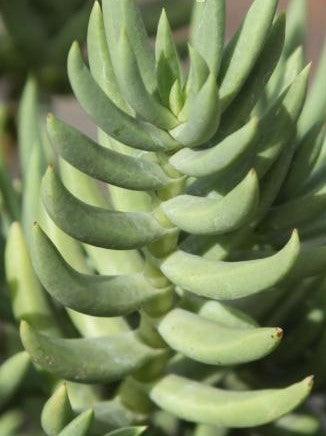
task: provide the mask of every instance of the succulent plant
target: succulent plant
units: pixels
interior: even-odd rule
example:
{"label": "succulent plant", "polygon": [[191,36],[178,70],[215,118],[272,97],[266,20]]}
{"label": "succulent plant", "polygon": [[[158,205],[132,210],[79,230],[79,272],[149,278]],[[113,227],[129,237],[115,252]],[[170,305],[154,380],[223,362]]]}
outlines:
{"label": "succulent plant", "polygon": [[[20,111],[20,154],[23,177],[22,226],[16,222],[10,226],[6,251],[6,272],[11,292],[14,317],[21,322],[21,341],[36,367],[52,375],[51,388],[61,381],[42,411],[42,427],[47,434],[140,434],[148,424],[150,434],[193,434],[197,436],[236,434],[264,435],[297,434],[298,428],[313,436],[319,432],[319,422],[304,405],[296,414],[287,415],[307,398],[312,386],[311,372],[316,375],[316,390],[325,384],[324,271],[326,261],[324,213],[324,166],[326,98],[324,83],[326,58],[323,54],[315,81],[306,99],[309,66],[304,66],[303,43],[302,1],[293,1],[288,28],[285,32],[285,16],[277,14],[277,0],[254,0],[239,30],[224,48],[225,4],[223,0],[196,2],[190,38],[188,75],[179,59],[165,11],[159,18],[154,56],[138,10],[132,0],[102,0],[102,7],[95,2],[89,21],[87,38],[88,68],[77,42],[72,45],[68,59],[68,76],[76,98],[98,127],[97,141],[52,115],[47,118],[47,138],[42,129],[42,110],[38,102],[36,84],[32,80],[26,85]],[[3,189],[4,209],[10,210],[9,197]],[[51,163],[39,188],[47,162]],[[280,345],[285,326],[284,346]]]}

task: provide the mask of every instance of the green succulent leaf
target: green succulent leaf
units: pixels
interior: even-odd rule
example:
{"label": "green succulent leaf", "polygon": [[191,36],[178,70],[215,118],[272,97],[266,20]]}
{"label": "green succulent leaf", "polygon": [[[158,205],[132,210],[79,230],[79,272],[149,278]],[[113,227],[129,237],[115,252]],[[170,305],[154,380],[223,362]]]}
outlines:
{"label": "green succulent leaf", "polygon": [[93,338],[71,339],[52,338],[38,333],[30,327],[24,320],[21,324],[21,338],[24,346],[34,363],[60,378],[80,383],[107,383],[118,380],[139,369],[150,361],[162,355],[162,351],[152,349],[139,341],[133,332],[107,337]]}
{"label": "green succulent leaf", "polygon": [[27,321],[36,329],[52,335],[59,335],[59,331],[51,309],[40,283],[33,269],[26,242],[21,227],[19,223],[13,223],[9,231],[5,254],[5,260],[6,276],[10,291],[13,311],[16,319],[21,320],[23,319]]}
{"label": "green succulent leaf", "polygon": [[48,116],[48,132],[52,141],[62,158],[84,173],[99,180],[125,188],[135,190],[155,190],[160,189],[168,185],[172,181],[163,171],[159,165],[146,159],[140,157],[136,158],[109,149],[98,144],[72,127],[53,116]]}
{"label": "green succulent leaf", "polygon": [[140,11],[133,0],[122,0],[117,2],[116,0],[102,0],[103,13],[105,28],[107,39],[110,42],[109,46],[110,52],[115,68],[119,61],[119,52],[117,44],[120,36],[121,29],[125,28],[138,62],[139,67],[144,84],[146,84],[147,89],[151,94],[156,88],[155,63],[154,54],[150,46]]}
{"label": "green succulent leaf", "polygon": [[171,89],[176,80],[180,85],[183,81],[182,71],[180,61],[176,47],[174,43],[172,32],[165,10],[163,8],[158,25],[156,38],[155,53],[157,70],[158,88],[159,94],[163,103],[167,106]]}
{"label": "green succulent leaf", "polygon": [[305,0],[292,0],[289,5],[288,10],[287,16],[288,16],[287,22],[286,33],[286,43],[284,49],[284,56],[287,57],[291,55],[298,46],[302,46],[304,44],[306,36],[307,20],[307,5]]}
{"label": "green succulent leaf", "polygon": [[250,8],[246,16],[230,52],[227,52],[227,56],[224,56],[221,69],[221,75],[222,79],[220,89],[220,97],[222,110],[224,110],[232,101],[240,90],[257,60],[262,50],[265,43],[271,27],[275,13],[278,1],[276,0],[267,0],[263,2],[256,0]]}
{"label": "green succulent leaf", "polygon": [[2,408],[11,399],[18,389],[30,366],[31,362],[28,354],[24,351],[18,353],[11,357],[2,364],[0,368],[0,404]]}
{"label": "green succulent leaf", "polygon": [[319,215],[325,209],[326,203],[326,191],[323,189],[314,193],[299,197],[277,206],[271,209],[263,225],[267,229],[279,230],[296,227],[312,220]]}
{"label": "green succulent leaf", "polygon": [[[217,75],[222,57],[224,41],[225,23],[225,0],[208,0],[203,2],[195,1],[191,31],[191,44],[201,55],[207,64],[210,70],[213,74]],[[213,39],[214,44],[210,43]]]}
{"label": "green succulent leaf", "polygon": [[308,81],[310,66],[307,65],[284,93],[284,97],[279,100],[264,117],[262,121],[262,136],[259,140],[259,150],[257,154],[255,168],[260,176],[264,175],[295,133],[295,124],[302,110],[305,99]]}
{"label": "green succulent leaf", "polygon": [[[140,308],[145,304],[156,298],[161,292],[152,287],[142,274],[118,275],[113,276],[93,275],[82,274],[73,269],[62,257],[54,245],[37,224],[33,229],[33,260],[36,271],[43,285],[53,298],[65,306],[85,314],[96,316],[116,316],[125,315]],[[88,292],[91,288],[93,293]]]}
{"label": "green succulent leaf", "polygon": [[0,432],[2,436],[12,436],[18,434],[24,422],[24,416],[22,412],[20,410],[16,409],[12,409],[10,410],[5,412],[1,414],[0,421]]}
{"label": "green succulent leaf", "polygon": [[257,327],[257,322],[249,316],[243,312],[233,307],[217,301],[208,300],[200,303],[197,313],[203,318],[217,323],[224,327],[242,329],[251,329]]}
{"label": "green succulent leaf", "polygon": [[245,123],[259,98],[262,100],[263,110],[266,110],[266,105],[268,98],[266,86],[281,56],[285,34],[285,15],[281,14],[274,22],[265,44],[262,52],[257,60],[255,65],[245,83],[238,94],[230,105],[223,114],[218,135],[222,137],[226,136],[238,129]]}
{"label": "green succulent leaf", "polygon": [[88,56],[91,74],[98,84],[113,102],[119,108],[129,112],[128,106],[121,95],[114,69],[106,38],[102,11],[100,4],[96,1],[94,4],[89,20],[87,38],[87,44]]}
{"label": "green succulent leaf", "polygon": [[226,436],[229,434],[229,430],[225,428],[213,426],[209,426],[204,424],[198,424],[196,428],[194,435],[195,436]]}
{"label": "green succulent leaf", "polygon": [[178,115],[180,119],[184,116],[186,122],[186,116],[190,103],[202,87],[206,81],[210,73],[209,68],[207,64],[203,58],[197,50],[189,44],[188,46],[190,67],[186,84],[185,88],[187,99],[185,106],[182,113]]}
{"label": "green succulent leaf", "polygon": [[[170,255],[161,265],[161,269],[166,276],[175,284],[198,295],[216,299],[234,299],[244,297],[259,292],[275,285],[283,279],[291,270],[294,265],[299,253],[299,241],[297,232],[293,232],[292,237],[282,250],[271,256],[263,259],[235,262],[222,262],[207,260],[198,256],[189,254],[179,250]],[[260,271],[264,271],[263,276]]]}
{"label": "green succulent leaf", "polygon": [[317,124],[324,123],[326,115],[326,87],[324,78],[326,74],[326,40],[325,40],[317,70],[315,74],[315,79],[308,93],[306,102],[298,123],[298,133],[299,139],[301,139]]}
{"label": "green succulent leaf", "polygon": [[68,396],[66,384],[63,383],[58,387],[49,399],[45,404],[42,411],[41,417],[41,421],[42,427],[45,432],[48,436],[54,436],[58,434],[73,420],[74,416]]}
{"label": "green succulent leaf", "polygon": [[23,170],[23,174],[27,174],[28,165],[32,150],[35,144],[39,144],[41,139],[40,136],[40,118],[39,95],[39,91],[36,80],[34,78],[30,78],[26,84],[23,93],[19,108],[19,126],[18,130],[19,136],[19,148],[20,160]]}
{"label": "green succulent leaf", "polygon": [[119,61],[117,67],[117,76],[121,91],[121,92],[125,99],[140,117],[149,122],[163,129],[169,130],[175,127],[178,123],[178,121],[172,113],[167,108],[163,106],[150,94],[149,94],[141,77],[140,71],[138,67],[137,59],[133,50],[125,29],[122,29],[121,35],[119,39]]}
{"label": "green succulent leaf", "polygon": [[171,130],[170,131],[171,136],[178,142],[188,147],[195,147],[209,140],[214,134],[218,128],[220,115],[218,90],[217,88],[216,77],[211,73],[202,87],[196,95],[191,100],[187,109],[187,121]]}
{"label": "green succulent leaf", "polygon": [[181,309],[173,309],[159,322],[158,331],[171,348],[194,360],[204,363],[213,365],[233,365],[253,361],[261,358],[273,351],[279,343],[282,336],[282,330],[278,328],[251,328],[247,329],[230,327],[226,327],[216,322],[205,319],[203,317]]}
{"label": "green succulent leaf", "polygon": [[92,410],[88,410],[82,413],[67,425],[58,435],[59,436],[87,436],[87,433],[88,434],[94,418],[94,411]]}
{"label": "green succulent leaf", "polygon": [[76,42],[70,50],[68,60],[68,72],[71,84],[75,94],[80,103],[85,110],[95,121],[98,126],[118,141],[135,148],[155,151],[173,149],[178,147],[178,143],[174,141],[170,135],[150,124],[139,121],[124,112],[116,106],[102,90],[92,77],[88,69],[83,62],[81,52]]}
{"label": "green succulent leaf", "polygon": [[169,233],[169,231],[162,228],[152,215],[144,213],[128,213],[118,212],[88,205],[75,197],[65,188],[52,168],[49,168],[43,180],[43,187],[42,191],[43,199],[46,209],[50,216],[59,227],[71,236],[86,243],[100,247],[114,249],[129,249],[141,247],[148,243],[158,239]]}
{"label": "green succulent leaf", "polygon": [[161,205],[164,212],[172,223],[180,229],[192,234],[214,235],[221,234],[233,231],[246,223],[252,215],[258,203],[259,190],[257,177],[254,171],[250,171],[243,181],[238,184],[231,192],[221,199],[207,198],[185,195],[177,196]]}
{"label": "green succulent leaf", "polygon": [[188,148],[183,148],[172,156],[169,161],[177,170],[186,175],[197,177],[202,177],[222,174],[227,171],[231,170],[236,163],[247,155],[255,144],[257,137],[259,124],[257,118],[252,118],[248,123],[232,134],[227,137],[222,141],[207,149],[201,150],[192,150]]}
{"label": "green succulent leaf", "polygon": [[174,375],[168,375],[159,381],[151,390],[151,398],[157,405],[184,420],[211,425],[236,428],[253,427],[268,423],[284,415],[300,404],[308,395],[312,386],[312,378],[308,377],[302,381],[283,389],[275,389],[256,391],[228,391],[212,387]]}
{"label": "green succulent leaf", "polygon": [[138,436],[142,434],[146,429],[146,427],[143,427],[139,426],[137,427],[128,427],[120,429],[118,429],[106,434],[105,436]]}

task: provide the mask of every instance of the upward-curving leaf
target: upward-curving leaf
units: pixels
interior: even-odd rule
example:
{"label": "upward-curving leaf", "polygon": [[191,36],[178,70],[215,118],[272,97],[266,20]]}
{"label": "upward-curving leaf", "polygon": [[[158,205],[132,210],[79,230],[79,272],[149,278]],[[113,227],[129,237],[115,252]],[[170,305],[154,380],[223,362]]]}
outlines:
{"label": "upward-curving leaf", "polygon": [[90,428],[94,418],[94,414],[93,410],[88,410],[82,413],[69,423],[58,435],[59,436],[87,436],[89,433]]}
{"label": "upward-curving leaf", "polygon": [[181,309],[174,309],[165,316],[159,323],[158,330],[161,335],[171,348],[194,360],[207,364],[222,365],[232,365],[249,362],[263,357],[271,352],[279,343],[282,336],[282,330],[278,328],[241,328],[227,327],[214,321],[208,320],[200,316]]}
{"label": "upward-curving leaf", "polygon": [[49,116],[47,125],[49,134],[53,144],[63,158],[75,167],[84,173],[99,180],[121,187],[134,190],[158,190],[168,185],[172,180],[163,171],[159,165],[149,160],[140,157],[136,158],[109,149],[98,144],[92,140],[64,122],[51,115]]}
{"label": "upward-curving leaf", "polygon": [[49,215],[58,226],[72,237],[88,244],[106,248],[124,250],[141,247],[168,234],[171,230],[164,229],[152,215],[145,213],[131,213],[118,212],[88,205],[75,197],[65,188],[51,166],[44,177],[42,193],[44,204]]}
{"label": "upward-curving leaf", "polygon": [[231,50],[226,52],[226,56],[224,56],[221,69],[221,76],[220,97],[222,110],[225,110],[235,97],[240,90],[254,65],[264,45],[272,24],[278,1],[279,0],[256,0],[250,8],[245,18],[241,28],[236,36]]}
{"label": "upward-curving leaf", "polygon": [[185,195],[177,196],[172,199],[165,202],[161,205],[164,212],[171,222],[179,228],[189,233],[194,234],[212,235],[226,233],[233,231],[246,223],[252,215],[258,203],[259,190],[257,176],[253,169],[237,186],[222,199],[196,197],[196,196]]}
{"label": "upward-curving leaf", "polygon": [[192,45],[200,54],[206,62],[211,72],[217,75],[219,68],[222,56],[224,40],[225,24],[225,0],[207,0],[203,2],[199,1],[195,2],[193,15],[191,41]]}
{"label": "upward-curving leaf", "polygon": [[178,147],[178,143],[166,132],[150,124],[139,121],[124,112],[115,105],[94,80],[83,61],[80,49],[77,43],[74,43],[69,53],[68,60],[68,73],[73,90],[80,103],[87,113],[95,120],[96,124],[108,134],[119,141],[132,147],[141,149],[154,151],[174,149]]}
{"label": "upward-curving leaf", "polygon": [[[272,256],[263,259],[234,262],[216,262],[197,256],[186,253],[182,251],[177,251],[170,255],[161,265],[162,272],[175,284],[198,295],[216,299],[234,299],[244,297],[264,290],[275,285],[283,279],[291,270],[294,265],[299,253],[299,241],[297,232],[293,232],[292,236],[286,246],[277,253]],[[260,273],[264,270],[264,274]]]}
{"label": "upward-curving leaf", "polygon": [[185,146],[192,147],[196,147],[209,140],[215,133],[219,125],[220,113],[220,109],[218,91],[215,74],[214,76],[211,72],[206,81],[199,91],[195,96],[189,96],[190,100],[190,104],[187,106],[186,121],[170,131],[171,136],[179,143]]}
{"label": "upward-curving leaf", "polygon": [[117,64],[117,74],[118,82],[120,86],[121,92],[125,99],[140,117],[149,122],[163,129],[170,130],[178,125],[178,121],[169,109],[162,105],[148,92],[142,79],[135,54],[132,49],[126,29],[122,29],[119,44],[119,60]]}
{"label": "upward-curving leaf", "polygon": [[85,314],[97,316],[116,316],[125,315],[139,308],[146,303],[158,296],[160,292],[151,286],[141,273],[137,274],[108,276],[100,275],[93,275],[81,274],[72,268],[67,264],[51,241],[40,228],[36,224],[33,229],[33,260],[36,271],[43,285],[52,297],[65,306]]}
{"label": "upward-curving leaf", "polygon": [[52,338],[38,333],[30,327],[24,320],[21,324],[21,339],[33,362],[56,376],[63,379],[73,381],[80,383],[106,383],[118,380],[134,372],[153,359],[163,354],[162,351],[152,349],[140,342],[133,332],[107,337],[79,339],[70,339]]}
{"label": "upward-curving leaf", "polygon": [[218,175],[232,168],[236,163],[247,155],[256,143],[259,125],[257,118],[253,118],[248,123],[232,134],[228,136],[222,141],[207,149],[201,150],[192,150],[188,148],[181,149],[170,158],[169,162],[182,173],[190,176],[199,177],[203,177],[213,175]]}
{"label": "upward-curving leaf", "polygon": [[179,376],[169,375],[162,378],[151,390],[151,398],[158,406],[182,419],[193,422],[232,428],[254,427],[268,423],[284,415],[300,404],[308,395],[312,387],[312,377],[308,377],[302,381],[283,389],[275,389],[256,391],[228,391],[201,384]]}

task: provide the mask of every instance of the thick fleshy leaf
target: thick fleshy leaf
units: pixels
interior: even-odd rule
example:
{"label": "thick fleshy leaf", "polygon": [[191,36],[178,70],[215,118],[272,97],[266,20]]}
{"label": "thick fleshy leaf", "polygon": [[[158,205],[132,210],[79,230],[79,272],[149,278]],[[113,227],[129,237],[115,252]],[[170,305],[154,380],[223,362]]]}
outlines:
{"label": "thick fleshy leaf", "polygon": [[177,196],[161,205],[164,212],[171,222],[180,229],[189,233],[194,234],[212,235],[227,233],[235,230],[246,223],[252,215],[258,203],[259,190],[257,177],[255,171],[252,170],[243,181],[238,184],[231,192],[221,199],[207,198],[185,195]]}
{"label": "thick fleshy leaf", "polygon": [[40,143],[35,143],[30,151],[28,168],[26,169],[25,182],[23,187],[22,204],[23,204],[22,211],[22,225],[29,247],[30,245],[30,239],[32,224],[39,218],[40,206],[40,189],[42,177],[46,168],[45,162]]}
{"label": "thick fleshy leaf", "polygon": [[33,148],[35,143],[40,143],[40,109],[38,101],[39,97],[39,92],[36,80],[31,77],[26,83],[20,104],[19,111],[19,125],[18,129],[19,137],[19,148],[20,160],[23,172],[25,176],[28,168],[29,160]]}
{"label": "thick fleshy leaf", "polygon": [[181,87],[180,83],[177,79],[172,86],[169,94],[168,103],[171,110],[174,114],[178,116],[182,108],[184,101],[183,91]]}
{"label": "thick fleshy leaf", "polygon": [[181,149],[170,158],[169,162],[180,172],[187,175],[197,177],[203,177],[213,175],[218,175],[232,168],[235,164],[249,153],[256,141],[258,130],[258,120],[254,117],[244,126],[220,142],[208,149],[202,150],[192,150],[188,148]]}
{"label": "thick fleshy leaf", "polygon": [[[261,291],[275,285],[289,273],[293,266],[299,254],[299,241],[297,232],[294,232],[291,238],[284,248],[272,256],[263,259],[235,262],[218,262],[207,260],[201,257],[189,254],[182,251],[177,251],[168,257],[161,265],[162,272],[175,284],[198,295],[216,299],[234,299],[244,297]],[[264,274],[260,273],[264,270]]]}
{"label": "thick fleshy leaf", "polygon": [[226,436],[229,434],[229,430],[225,428],[213,426],[211,426],[203,424],[199,424],[196,428],[194,434],[194,436]]}
{"label": "thick fleshy leaf", "polygon": [[325,271],[326,265],[326,248],[324,245],[310,246],[301,250],[297,260],[294,267],[290,273],[288,277],[291,280],[301,280],[306,277],[311,277],[316,275],[321,274]]}
{"label": "thick fleshy leaf", "polygon": [[156,126],[166,130],[172,129],[178,125],[178,121],[169,109],[159,103],[154,96],[148,92],[142,79],[135,54],[133,50],[125,29],[123,29],[119,41],[119,61],[116,70],[118,82],[120,86],[121,92],[125,99],[140,117]]}
{"label": "thick fleshy leaf", "polygon": [[298,123],[298,135],[299,139],[303,138],[310,129],[317,124],[324,123],[326,115],[326,83],[325,79],[326,73],[326,40],[325,40],[319,63],[314,80],[307,96],[306,102]]}
{"label": "thick fleshy leaf", "polygon": [[173,40],[173,36],[169,22],[165,11],[163,8],[158,25],[156,39],[155,52],[157,71],[158,90],[163,104],[168,105],[170,91],[176,80],[180,85],[183,80],[180,62],[177,50]]}
{"label": "thick fleshy leaf", "polygon": [[3,436],[11,436],[15,435],[19,433],[24,422],[24,415],[22,411],[20,410],[15,409],[11,409],[11,410],[5,412],[1,414],[0,419],[0,434]]}
{"label": "thick fleshy leaf", "polygon": [[87,436],[89,433],[90,428],[94,418],[94,411],[92,410],[88,410],[82,413],[67,425],[58,435],[59,436]]}
{"label": "thick fleshy leaf", "polygon": [[259,148],[256,159],[255,168],[260,177],[264,175],[271,166],[271,165],[280,154],[283,148],[294,135],[296,122],[301,112],[305,100],[310,68],[309,64],[296,78],[290,86],[284,93],[284,99],[281,95],[281,97],[261,121],[261,129],[262,133],[259,139]]}
{"label": "thick fleshy leaf", "polygon": [[67,380],[74,381],[80,383],[106,383],[118,380],[137,370],[154,358],[159,357],[163,351],[152,349],[139,341],[133,332],[107,337],[79,339],[66,339],[52,338],[38,333],[30,327],[24,320],[21,324],[21,338],[24,346],[34,363],[58,377]]}
{"label": "thick fleshy leaf", "polygon": [[152,93],[156,87],[155,64],[154,54],[150,45],[141,16],[136,4],[133,0],[102,0],[103,15],[106,35],[110,52],[114,66],[119,62],[119,51],[117,45],[120,35],[121,29],[125,28],[138,62],[142,78],[149,92]]}
{"label": "thick fleshy leaf", "polygon": [[9,402],[12,397],[16,392],[19,386],[26,374],[31,364],[29,356],[26,352],[20,352],[11,357],[3,363],[0,368],[0,402],[1,408],[7,402]]}
{"label": "thick fleshy leaf", "polygon": [[197,313],[203,318],[214,322],[225,327],[239,329],[250,329],[258,327],[257,322],[249,316],[235,307],[213,300],[206,300],[189,293],[185,294],[185,308]]}
{"label": "thick fleshy leaf", "polygon": [[268,213],[270,208],[277,197],[287,174],[292,161],[295,150],[293,146],[285,147],[285,148],[274,164],[273,164],[266,177],[261,181],[260,186],[260,202],[256,212],[255,223],[255,227]]}
{"label": "thick fleshy leaf", "polygon": [[33,230],[33,262],[37,273],[43,285],[52,297],[63,305],[85,314],[96,316],[116,316],[125,315],[139,308],[149,302],[161,293],[152,287],[142,274],[120,275],[110,276],[81,274],[72,268],[64,260],[54,245],[42,230],[36,225]]}
{"label": "thick fleshy leaf", "polygon": [[[228,135],[241,127],[247,120],[250,113],[261,95],[265,98],[266,91],[265,87],[273,72],[281,55],[284,41],[285,29],[285,14],[278,17],[273,24],[269,35],[262,51],[253,69],[241,90],[227,109],[222,116],[220,127],[218,134],[222,137]],[[262,108],[266,111],[266,105]]]}
{"label": "thick fleshy leaf", "polygon": [[142,434],[146,429],[146,427],[143,427],[140,426],[136,427],[129,427],[118,429],[106,434],[105,436],[138,436]]}
{"label": "thick fleshy leaf", "polygon": [[199,309],[198,313],[201,317],[218,323],[226,327],[233,328],[242,329],[252,329],[258,327],[257,322],[248,315],[241,311],[231,306],[226,305],[216,301],[211,300],[204,303]]}
{"label": "thick fleshy leaf", "polygon": [[289,173],[282,188],[282,198],[292,198],[297,196],[309,188],[310,183],[314,184],[313,182],[316,175],[317,175],[316,179],[318,180],[318,162],[323,160],[322,156],[323,146],[326,131],[326,127],[321,124],[317,124],[308,132],[302,140],[294,156]]}
{"label": "thick fleshy leaf", "polygon": [[220,89],[221,106],[223,110],[230,104],[241,88],[253,67],[265,43],[272,24],[277,5],[277,0],[266,0],[263,2],[256,0],[250,8],[243,22],[241,29],[238,34],[234,45],[226,57],[223,58],[222,67],[222,79]]}
{"label": "thick fleshy leaf", "polygon": [[217,75],[221,60],[224,42],[225,20],[225,0],[207,0],[203,2],[197,1],[194,6],[194,12],[192,24],[191,39],[191,44],[200,54],[206,62],[210,70],[213,74]]}
{"label": "thick fleshy leaf", "polygon": [[308,13],[306,0],[291,0],[288,7],[287,12],[286,41],[285,39],[284,56],[289,57],[297,47],[302,46],[304,43],[306,38],[307,18]]}
{"label": "thick fleshy leaf", "polygon": [[44,406],[42,412],[41,417],[41,421],[42,427],[46,434],[50,436],[56,436],[67,425],[73,420],[74,416],[68,396],[67,389],[65,384],[61,384],[47,401]]}
{"label": "thick fleshy leaf", "polygon": [[186,121],[186,115],[188,111],[188,108],[192,99],[199,91],[206,81],[209,75],[209,69],[207,64],[198,51],[193,47],[189,44],[189,60],[190,66],[187,80],[185,89],[187,97],[187,101],[185,106],[183,109],[183,113],[179,114],[180,119],[184,118],[184,121]]}
{"label": "thick fleshy leaf", "polygon": [[78,240],[93,245],[105,248],[118,249],[129,249],[141,247],[168,234],[170,232],[162,228],[152,215],[144,213],[126,213],[113,211],[88,205],[75,197],[65,188],[52,168],[49,168],[43,180],[43,189],[42,191],[43,199],[46,209],[50,216],[57,225],[68,234]]}
{"label": "thick fleshy leaf", "polygon": [[282,389],[273,389],[253,391],[229,391],[212,387],[173,375],[167,375],[152,388],[150,396],[158,406],[184,420],[211,425],[236,428],[253,427],[268,423],[288,413],[300,404],[308,395],[312,387],[312,377],[308,377],[302,381]]}
{"label": "thick fleshy leaf", "polygon": [[264,229],[269,229],[278,230],[300,226],[306,222],[310,222],[324,211],[326,206],[326,189],[322,189],[318,192],[312,193],[312,194],[299,197],[277,206],[271,209],[263,224],[262,225]]}
{"label": "thick fleshy leaf", "polygon": [[205,83],[197,94],[193,97],[189,96],[191,100],[187,110],[187,121],[170,131],[171,136],[179,143],[185,146],[191,147],[195,147],[209,140],[214,134],[218,128],[220,115],[219,100],[216,78],[211,72]]}
{"label": "thick fleshy leaf", "polygon": [[83,61],[80,49],[77,43],[74,43],[69,53],[68,60],[68,72],[70,80],[74,93],[82,106],[85,110],[95,121],[97,125],[109,135],[125,144],[135,148],[155,151],[173,149],[179,147],[170,135],[148,123],[144,123],[133,118],[115,105],[94,80]]}
{"label": "thick fleshy leaf", "polygon": [[9,231],[5,253],[5,258],[6,278],[10,290],[12,305],[12,309],[17,320],[26,320],[36,329],[51,335],[59,335],[59,332],[54,315],[47,301],[46,296],[36,275],[33,269],[25,239],[21,227],[19,223],[13,223]]}
{"label": "thick fleshy leaf", "polygon": [[219,323],[205,319],[200,316],[181,309],[173,309],[159,323],[158,330],[165,342],[173,349],[192,359],[203,363],[215,365],[232,365],[250,362],[261,358],[270,353],[279,343],[282,336],[282,330],[278,328],[253,328],[247,329],[226,327]]}
{"label": "thick fleshy leaf", "polygon": [[[214,190],[220,195],[224,195],[234,187],[243,178],[250,168],[254,167],[260,180],[272,166],[275,161],[279,158],[283,150],[287,153],[291,148],[285,148],[289,141],[295,137],[296,129],[296,122],[303,107],[308,81],[310,66],[308,65],[297,77],[293,83],[285,90],[281,94],[273,104],[259,121],[256,156],[248,152],[245,155],[246,158],[241,159],[231,170],[225,174],[208,176],[204,178],[196,180],[189,186],[188,192],[194,195],[207,195],[210,191]],[[272,183],[276,186],[275,179],[270,179]]]}
{"label": "thick fleshy leaf", "polygon": [[156,163],[144,159],[140,157],[136,158],[109,149],[98,144],[72,127],[51,115],[48,119],[48,132],[53,143],[62,157],[72,165],[84,173],[99,180],[125,188],[135,190],[156,190],[164,187],[172,181]]}
{"label": "thick fleshy leaf", "polygon": [[120,92],[109,51],[105,33],[102,11],[99,3],[96,1],[94,4],[89,21],[87,37],[87,48],[90,70],[93,77],[98,84],[113,102],[116,106],[125,111],[129,112],[128,106],[123,99]]}
{"label": "thick fleshy leaf", "polygon": [[303,68],[305,64],[303,49],[301,46],[297,48],[287,60],[284,71],[284,76],[282,80],[282,85],[281,92],[283,88],[284,89],[293,82],[293,81]]}

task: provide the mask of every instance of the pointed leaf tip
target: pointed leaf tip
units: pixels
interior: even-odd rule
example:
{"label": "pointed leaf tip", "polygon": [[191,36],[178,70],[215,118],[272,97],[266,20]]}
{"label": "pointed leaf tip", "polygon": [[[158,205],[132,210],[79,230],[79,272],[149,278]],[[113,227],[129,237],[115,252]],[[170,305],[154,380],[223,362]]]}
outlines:
{"label": "pointed leaf tip", "polygon": [[[162,263],[161,270],[171,281],[179,286],[196,294],[210,298],[217,299],[232,299],[241,298],[261,291],[269,288],[280,282],[290,272],[298,257],[300,248],[298,234],[294,230],[288,243],[279,251],[275,254],[266,258],[236,262],[213,261],[181,251],[177,251],[171,255]],[[264,276],[260,273],[264,270]]]}

